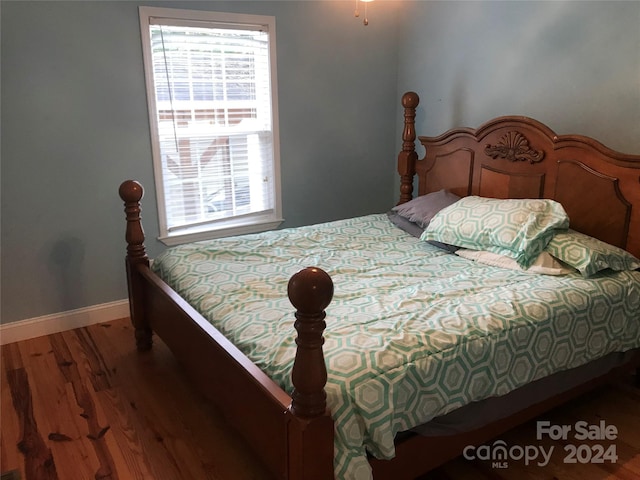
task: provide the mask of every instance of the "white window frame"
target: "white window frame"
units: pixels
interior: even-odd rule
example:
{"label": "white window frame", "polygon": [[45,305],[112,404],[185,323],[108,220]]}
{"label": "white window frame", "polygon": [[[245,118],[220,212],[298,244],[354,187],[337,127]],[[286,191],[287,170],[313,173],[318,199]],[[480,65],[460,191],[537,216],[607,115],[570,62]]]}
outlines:
{"label": "white window frame", "polygon": [[[282,216],[280,176],[280,159],[278,114],[275,17],[269,16],[227,13],[140,6],[139,11],[145,76],[151,135],[151,140],[160,234],[158,239],[168,246],[189,242],[264,231],[277,228],[283,221]],[[150,35],[151,19],[173,19],[177,25],[201,22],[205,25],[227,25],[231,24],[240,28],[250,28],[263,27],[269,31],[269,57],[272,125],[273,171],[272,193],[274,202],[273,209],[263,212],[233,216],[208,222],[202,222],[178,229],[169,229],[168,225],[162,161],[160,147],[158,118]]]}

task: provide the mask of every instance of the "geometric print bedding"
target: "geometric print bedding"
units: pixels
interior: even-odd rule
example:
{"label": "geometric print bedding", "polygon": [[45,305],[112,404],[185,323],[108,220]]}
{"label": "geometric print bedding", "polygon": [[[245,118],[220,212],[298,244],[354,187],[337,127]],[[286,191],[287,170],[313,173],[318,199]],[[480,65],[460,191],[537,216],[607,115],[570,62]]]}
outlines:
{"label": "geometric print bedding", "polygon": [[640,347],[640,272],[614,272],[586,280],[578,272],[562,276],[535,275],[479,264],[446,252],[401,231],[384,214],[185,245],[166,250],[153,263],[154,270],[280,386],[291,393],[290,371],[295,353],[294,310],[287,297],[287,283],[292,274],[307,266],[320,266],[332,276],[335,296],[327,309],[324,351],[328,371],[327,402],[336,426],[334,464],[336,479],[371,479],[371,471],[366,458],[367,451],[380,458],[393,458],[395,433],[409,429],[469,403],[507,393],[527,383],[562,370],[577,367],[612,352]]}
{"label": "geometric print bedding", "polygon": [[640,260],[624,250],[573,230],[557,233],[545,249],[545,251],[580,271],[585,278],[592,276],[603,270],[608,269],[619,271],[624,270],[632,270],[640,268]]}
{"label": "geometric print bedding", "polygon": [[566,230],[569,226],[569,219],[562,205],[550,199],[498,199],[475,196],[468,196],[443,209],[434,216],[421,237],[422,240],[434,241],[474,250],[485,250],[512,258],[525,268],[529,267],[543,250],[557,230]]}

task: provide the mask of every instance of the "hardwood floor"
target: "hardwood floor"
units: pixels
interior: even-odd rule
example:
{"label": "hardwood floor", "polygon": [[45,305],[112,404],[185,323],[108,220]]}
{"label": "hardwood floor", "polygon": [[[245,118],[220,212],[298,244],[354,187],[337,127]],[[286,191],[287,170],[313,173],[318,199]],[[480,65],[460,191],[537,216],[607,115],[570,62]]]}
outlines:
{"label": "hardwood floor", "polygon": [[[23,480],[143,479],[148,480],[271,480],[266,472],[245,447],[241,438],[226,425],[220,414],[193,389],[169,351],[157,337],[152,352],[139,353],[134,349],[133,334],[128,319],[115,321],[2,346],[1,391],[0,473],[17,471]],[[488,461],[457,459],[425,476],[421,480],[512,479],[550,479],[565,480],[640,479],[640,389],[634,387],[627,381],[593,392],[545,416],[552,426],[573,425],[580,420],[596,426],[601,421],[618,429],[616,440],[576,442],[571,434],[567,441],[536,440],[536,422],[531,422],[501,436],[509,448],[514,446],[555,447],[550,463],[544,467],[509,459],[507,468],[496,468]],[[614,445],[618,458],[615,463],[564,464],[565,444]],[[583,449],[581,458],[592,451]]]}

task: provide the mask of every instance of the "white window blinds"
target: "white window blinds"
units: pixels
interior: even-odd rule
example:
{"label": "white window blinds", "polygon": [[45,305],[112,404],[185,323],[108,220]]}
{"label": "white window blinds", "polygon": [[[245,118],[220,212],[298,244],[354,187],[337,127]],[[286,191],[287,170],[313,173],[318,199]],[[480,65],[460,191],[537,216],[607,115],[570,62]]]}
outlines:
{"label": "white window blinds", "polygon": [[277,167],[272,88],[271,32],[268,24],[259,24],[183,18],[171,18],[163,8],[163,15],[148,15],[149,57],[145,63],[148,77],[153,77],[149,101],[154,104],[152,124],[158,195],[161,209],[161,235],[171,236],[189,231],[213,229],[277,219],[279,212]]}

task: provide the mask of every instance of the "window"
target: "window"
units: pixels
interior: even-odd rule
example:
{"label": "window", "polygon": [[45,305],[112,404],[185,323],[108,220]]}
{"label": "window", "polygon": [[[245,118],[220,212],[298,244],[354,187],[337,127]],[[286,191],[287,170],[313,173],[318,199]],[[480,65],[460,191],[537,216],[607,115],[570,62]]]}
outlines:
{"label": "window", "polygon": [[209,238],[267,230],[277,227],[281,222],[275,50],[275,22],[273,17],[144,7],[140,7],[140,18],[160,227],[160,240],[169,245]]}

